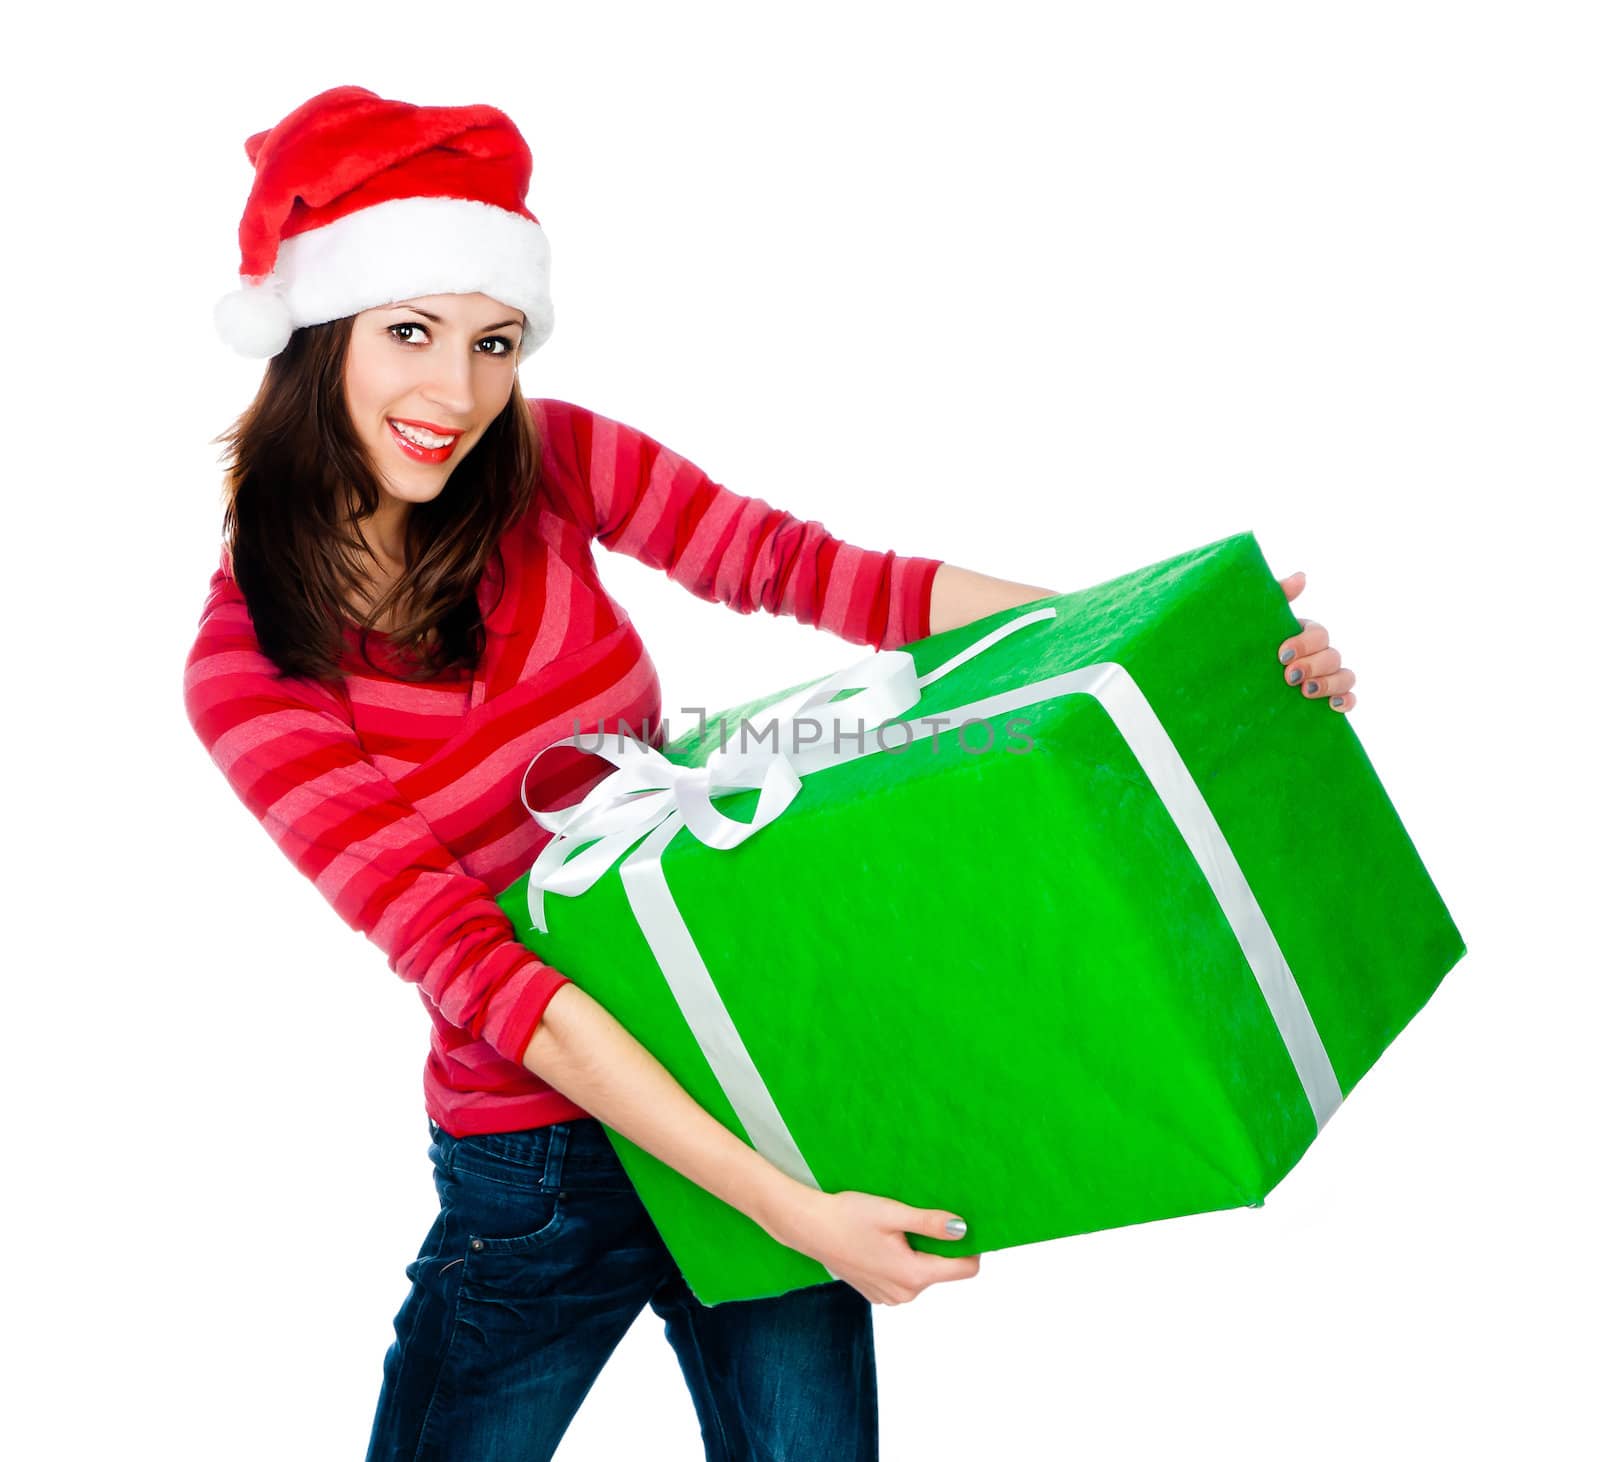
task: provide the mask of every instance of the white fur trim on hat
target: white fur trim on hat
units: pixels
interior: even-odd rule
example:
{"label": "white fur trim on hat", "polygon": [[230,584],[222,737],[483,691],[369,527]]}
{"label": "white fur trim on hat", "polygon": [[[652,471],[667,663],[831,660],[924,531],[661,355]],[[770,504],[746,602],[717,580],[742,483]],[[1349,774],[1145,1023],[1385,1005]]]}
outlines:
{"label": "white fur trim on hat", "polygon": [[376,204],[282,241],[272,273],[257,283],[241,277],[241,288],[217,300],[213,320],[222,339],[241,355],[260,358],[281,352],[295,328],[322,323],[400,300],[442,293],[482,293],[526,314],[519,361],[548,340],[554,325],[549,290],[550,250],[543,228],[526,217],[478,200],[416,196]]}

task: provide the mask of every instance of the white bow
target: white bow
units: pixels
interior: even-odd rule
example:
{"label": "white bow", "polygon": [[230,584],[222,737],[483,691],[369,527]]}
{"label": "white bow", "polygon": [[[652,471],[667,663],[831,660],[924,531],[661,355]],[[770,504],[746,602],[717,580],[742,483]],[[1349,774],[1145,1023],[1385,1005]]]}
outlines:
{"label": "white bow", "polygon": [[[678,765],[640,739],[615,732],[615,745],[588,746],[579,735],[551,743],[534,756],[525,770],[519,792],[525,809],[555,835],[541,850],[528,874],[528,908],[534,928],[547,933],[542,897],[545,891],[571,896],[581,894],[642,837],[673,820],[713,849],[729,850],[778,818],[800,790],[803,773],[821,765],[850,760],[864,751],[866,734],[915,706],[922,692],[913,657],[903,650],[880,651],[766,708],[768,731],[754,733],[755,747],[746,746],[748,722],[740,721],[738,748],[719,744],[702,767]],[[532,807],[526,797],[527,776],[542,755],[556,747],[570,745],[603,756],[617,768],[571,808],[545,812]],[[747,823],[723,815],[712,804],[717,796],[760,787],[753,819]],[[843,738],[856,741],[856,751],[840,747]],[[856,692],[834,705],[834,697],[846,691]],[[574,856],[571,850],[592,843]]]}

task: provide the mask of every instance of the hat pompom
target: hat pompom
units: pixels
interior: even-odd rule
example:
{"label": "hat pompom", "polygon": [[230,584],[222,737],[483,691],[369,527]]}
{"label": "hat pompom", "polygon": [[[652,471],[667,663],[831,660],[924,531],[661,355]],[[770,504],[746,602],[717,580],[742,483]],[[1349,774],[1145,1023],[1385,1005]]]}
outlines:
{"label": "hat pompom", "polygon": [[220,298],[214,307],[214,321],[219,337],[241,355],[253,358],[275,357],[287,344],[294,328],[288,307],[279,292],[269,282],[259,285],[247,285]]}

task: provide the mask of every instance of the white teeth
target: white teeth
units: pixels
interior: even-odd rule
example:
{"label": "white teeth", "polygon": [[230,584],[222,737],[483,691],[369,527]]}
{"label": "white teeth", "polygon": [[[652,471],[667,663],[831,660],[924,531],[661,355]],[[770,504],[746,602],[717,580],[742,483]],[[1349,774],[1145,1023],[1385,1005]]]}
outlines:
{"label": "white teeth", "polygon": [[424,447],[434,449],[439,448],[455,440],[455,436],[438,436],[433,433],[398,422],[391,419],[391,424],[398,433],[417,444]]}

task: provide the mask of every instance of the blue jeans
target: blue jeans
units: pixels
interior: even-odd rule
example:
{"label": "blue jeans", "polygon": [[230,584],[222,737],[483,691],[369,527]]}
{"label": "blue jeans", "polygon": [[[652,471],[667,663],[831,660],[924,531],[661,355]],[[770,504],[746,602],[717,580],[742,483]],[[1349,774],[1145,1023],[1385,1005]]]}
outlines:
{"label": "blue jeans", "polygon": [[692,1295],[597,1120],[591,1117],[513,1132],[454,1138],[428,1119],[439,1212],[407,1274],[412,1286],[395,1318],[367,1455],[368,1462],[546,1462],[608,1358],[646,1303],[662,1318],[698,1414],[707,1462],[775,1462],[775,1458],[862,1462],[878,1457],[876,1377],[870,1302],[841,1279],[768,1298],[703,1305]]}

